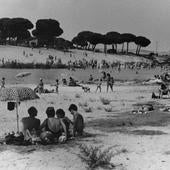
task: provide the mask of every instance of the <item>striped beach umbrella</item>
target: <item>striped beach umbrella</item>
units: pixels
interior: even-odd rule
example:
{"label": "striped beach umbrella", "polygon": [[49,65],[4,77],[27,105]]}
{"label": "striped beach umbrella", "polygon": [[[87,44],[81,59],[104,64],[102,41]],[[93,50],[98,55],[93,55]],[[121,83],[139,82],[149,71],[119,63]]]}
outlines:
{"label": "striped beach umbrella", "polygon": [[1,88],[0,91],[0,101],[12,101],[16,102],[16,107],[17,123],[17,129],[19,132],[19,123],[18,106],[20,101],[29,100],[37,99],[39,98],[35,92],[30,88],[26,87],[10,87],[8,88]]}

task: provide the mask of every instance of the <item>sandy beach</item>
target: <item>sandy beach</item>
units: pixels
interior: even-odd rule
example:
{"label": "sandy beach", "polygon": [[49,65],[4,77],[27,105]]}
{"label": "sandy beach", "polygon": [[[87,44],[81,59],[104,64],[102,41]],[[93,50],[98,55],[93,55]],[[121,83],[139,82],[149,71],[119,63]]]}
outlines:
{"label": "sandy beach", "polygon": [[[40,99],[36,100],[21,102],[19,109],[19,116],[21,118],[27,115],[27,108],[30,106],[35,106],[38,110],[38,117],[42,121],[46,118],[45,109],[49,106],[54,106],[55,109],[62,108],[66,111],[66,115],[70,118],[72,118],[67,109],[72,102],[79,106],[79,111],[84,116],[86,125],[85,131],[89,133],[90,135],[86,137],[76,139],[65,144],[44,146],[30,146],[26,147],[22,146],[0,146],[1,150],[0,159],[1,165],[0,169],[16,169],[20,170],[25,169],[59,169],[63,170],[66,169],[73,170],[86,169],[87,165],[83,163],[78,155],[80,154],[80,150],[79,146],[82,144],[89,146],[102,146],[102,148],[111,147],[114,154],[111,161],[116,166],[115,169],[134,170],[140,169],[141,170],[166,170],[170,165],[169,156],[170,152],[168,149],[170,145],[169,142],[170,137],[169,132],[170,125],[168,125],[170,113],[166,112],[161,113],[161,112],[157,110],[143,115],[133,115],[131,111],[133,110],[133,105],[137,103],[148,102],[154,102],[156,106],[167,105],[169,104],[169,99],[164,99],[155,101],[151,99],[151,93],[157,89],[157,86],[131,85],[124,85],[114,86],[114,92],[110,93],[105,93],[106,87],[102,87],[103,93],[94,93],[96,87],[94,85],[90,85],[92,93],[84,93],[80,87],[67,87],[61,86],[59,90],[59,94],[44,94],[40,95]],[[15,111],[7,111],[7,102],[0,102],[0,107],[1,121],[0,125],[1,129],[1,136],[8,128],[9,132],[16,129],[16,118]],[[108,98],[111,101],[109,105],[102,105],[100,97]],[[90,112],[86,112],[85,106],[92,109]],[[132,121],[132,126],[127,123]],[[31,85],[19,85],[33,87]]]}

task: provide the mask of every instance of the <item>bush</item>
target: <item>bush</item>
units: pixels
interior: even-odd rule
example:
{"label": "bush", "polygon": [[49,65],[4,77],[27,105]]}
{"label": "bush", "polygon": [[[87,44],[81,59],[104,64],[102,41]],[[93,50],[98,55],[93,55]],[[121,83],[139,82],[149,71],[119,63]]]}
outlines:
{"label": "bush", "polygon": [[92,108],[90,107],[84,107],[83,110],[87,113],[88,113],[92,112]]}
{"label": "bush", "polygon": [[110,148],[106,149],[102,151],[100,147],[95,147],[91,146],[89,147],[85,145],[80,145],[80,150],[82,154],[80,156],[81,160],[87,164],[88,165],[88,169],[94,169],[100,167],[104,168],[108,168],[112,169],[116,166],[110,162],[113,155],[111,151],[110,153]]}
{"label": "bush", "polygon": [[75,94],[75,98],[81,98],[80,94]]}
{"label": "bush", "polygon": [[101,97],[100,100],[101,101],[103,105],[109,105],[111,101],[110,100],[103,97]]}
{"label": "bush", "polygon": [[81,107],[87,107],[88,105],[88,103],[86,102],[82,103],[77,104]]}

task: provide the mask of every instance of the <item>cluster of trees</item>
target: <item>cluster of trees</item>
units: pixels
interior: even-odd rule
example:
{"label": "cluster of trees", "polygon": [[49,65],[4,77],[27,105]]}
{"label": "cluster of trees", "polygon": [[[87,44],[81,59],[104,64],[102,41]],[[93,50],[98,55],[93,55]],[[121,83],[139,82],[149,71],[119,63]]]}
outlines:
{"label": "cluster of trees", "polygon": [[[135,43],[137,46],[136,50],[136,54],[139,54],[140,52],[141,47],[146,47],[151,43],[149,39],[145,37],[141,36],[136,36],[133,34],[129,33],[125,33],[121,34],[117,32],[109,32],[105,34],[96,33],[89,31],[84,31],[80,32],[77,36],[73,38],[72,42],[62,39],[58,39],[56,38],[63,34],[63,30],[60,26],[60,24],[57,20],[51,19],[39,19],[36,23],[35,28],[32,32],[32,35],[38,39],[38,44],[39,46],[43,46],[45,45],[54,47],[56,44],[61,45],[61,43],[63,48],[67,47],[69,48],[74,44],[78,47],[94,50],[95,50],[97,44],[103,44],[104,46],[104,51],[107,52],[107,45],[112,45],[112,49],[111,52],[113,53],[117,53],[117,48],[118,44],[122,44],[122,53],[124,50],[124,45],[126,42],[127,46],[126,51],[128,54],[129,48],[129,43]],[[24,18],[0,18],[0,41],[5,43],[8,41],[14,41],[17,43],[16,44],[25,40],[29,39],[31,36],[31,31],[34,27],[33,23],[29,20]]]}
{"label": "cluster of trees", "polygon": [[96,33],[89,31],[83,31],[79,33],[72,39],[73,44],[74,44],[78,47],[84,48],[87,49],[95,50],[97,44],[103,44],[104,46],[104,52],[107,52],[107,45],[112,45],[112,50],[110,50],[114,53],[117,53],[117,46],[118,44],[122,44],[122,52],[124,52],[124,46],[125,42],[127,44],[126,53],[128,53],[129,49],[129,43],[135,43],[137,46],[136,50],[136,54],[139,55],[141,47],[147,47],[151,42],[148,38],[141,36],[136,36],[133,34],[129,33],[125,33],[121,34],[117,32],[109,32],[105,34]]}
{"label": "cluster of trees", "polygon": [[7,40],[11,41],[12,40],[16,40],[18,42],[25,39],[29,38],[31,35],[29,31],[29,30],[33,28],[33,26],[32,21],[31,23],[28,19],[22,18],[1,18],[0,21],[0,37],[2,42],[2,40],[6,43]]}
{"label": "cluster of trees", "polygon": [[[16,42],[17,43],[27,39],[31,37],[31,33],[30,32],[34,27],[33,23],[29,20],[24,18],[0,18],[0,40],[4,42],[5,44],[8,40],[9,42],[12,40]],[[51,19],[39,19],[41,20],[37,20],[35,28],[32,32],[32,35],[36,37],[37,38],[40,45],[53,45],[54,43],[55,38],[59,36],[63,33],[63,29],[60,27],[60,23],[58,21]]]}

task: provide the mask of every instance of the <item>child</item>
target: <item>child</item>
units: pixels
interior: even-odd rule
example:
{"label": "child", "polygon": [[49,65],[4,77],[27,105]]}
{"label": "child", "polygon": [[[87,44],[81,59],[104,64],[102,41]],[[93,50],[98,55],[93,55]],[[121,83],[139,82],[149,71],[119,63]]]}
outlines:
{"label": "child", "polygon": [[71,136],[70,135],[69,131],[71,123],[72,124],[73,124],[71,120],[67,117],[65,117],[65,113],[63,109],[59,109],[57,110],[56,111],[56,115],[58,119],[62,120],[66,127],[67,133],[67,137]]}
{"label": "child", "polygon": [[75,104],[71,104],[68,110],[70,111],[70,112],[73,116],[73,134],[74,138],[76,136],[82,136],[83,134],[84,124],[84,120],[82,115],[78,113],[78,109],[76,105]]}
{"label": "child", "polygon": [[101,91],[102,79],[100,79],[97,85],[96,93],[98,90],[98,88],[101,93]]}

